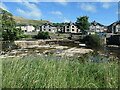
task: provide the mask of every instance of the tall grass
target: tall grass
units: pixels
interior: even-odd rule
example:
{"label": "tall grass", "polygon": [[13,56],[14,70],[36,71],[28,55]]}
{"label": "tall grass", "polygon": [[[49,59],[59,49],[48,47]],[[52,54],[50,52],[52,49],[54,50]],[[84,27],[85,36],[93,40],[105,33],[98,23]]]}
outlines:
{"label": "tall grass", "polygon": [[79,60],[76,58],[69,58],[65,56],[60,58],[53,56],[44,57],[40,56],[41,57],[29,58],[18,58],[8,59],[4,59],[2,65],[2,87],[5,88],[117,88],[118,86],[118,66],[117,62],[112,62],[106,63],[108,62],[101,63],[83,62]]}

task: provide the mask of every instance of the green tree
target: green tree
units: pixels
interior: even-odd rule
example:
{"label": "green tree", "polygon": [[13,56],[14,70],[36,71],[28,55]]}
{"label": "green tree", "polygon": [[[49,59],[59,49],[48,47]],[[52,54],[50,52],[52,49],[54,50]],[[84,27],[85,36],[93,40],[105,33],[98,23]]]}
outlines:
{"label": "green tree", "polygon": [[36,39],[50,39],[50,36],[48,32],[45,32],[39,31],[38,35],[35,36]]}
{"label": "green tree", "polygon": [[35,30],[39,29],[39,25],[37,24],[32,26],[35,28]]}
{"label": "green tree", "polygon": [[84,37],[82,41],[84,43],[89,47],[94,48],[98,48],[102,46],[102,38],[98,35],[89,35],[85,37]]}
{"label": "green tree", "polygon": [[5,10],[4,10],[0,8],[1,24],[2,26],[1,25],[2,29],[2,36],[3,40],[8,40],[13,41],[17,39],[17,34],[19,33],[20,35],[21,30],[16,28],[15,27],[15,23],[16,25],[14,18],[13,20],[13,15]]}
{"label": "green tree", "polygon": [[78,17],[76,22],[75,23],[78,28],[83,31],[89,30],[90,23],[89,25],[88,18],[90,17],[86,16],[82,16],[84,17]]}

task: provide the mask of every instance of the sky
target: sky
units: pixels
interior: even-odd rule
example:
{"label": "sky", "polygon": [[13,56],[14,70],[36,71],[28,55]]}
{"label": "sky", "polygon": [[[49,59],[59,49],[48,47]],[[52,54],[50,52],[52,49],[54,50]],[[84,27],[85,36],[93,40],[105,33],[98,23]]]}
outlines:
{"label": "sky", "polygon": [[86,16],[90,17],[89,18],[89,22],[96,21],[104,25],[109,25],[118,20],[118,3],[116,2],[1,2],[0,5],[0,7],[8,11],[14,15],[15,16],[23,17],[28,19],[35,20],[47,20],[52,22],[55,23],[69,22],[72,21],[73,23],[75,22],[77,17]]}

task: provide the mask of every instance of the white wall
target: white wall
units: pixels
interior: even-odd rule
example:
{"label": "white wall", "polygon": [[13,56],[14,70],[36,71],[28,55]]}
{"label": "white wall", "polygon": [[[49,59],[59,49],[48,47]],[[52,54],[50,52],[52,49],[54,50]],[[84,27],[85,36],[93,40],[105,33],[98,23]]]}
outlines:
{"label": "white wall", "polygon": [[[35,29],[36,28],[31,25],[26,25],[28,26],[21,26],[22,31],[24,32],[28,31],[26,32],[33,32]],[[16,26],[16,28],[20,28],[20,26]]]}

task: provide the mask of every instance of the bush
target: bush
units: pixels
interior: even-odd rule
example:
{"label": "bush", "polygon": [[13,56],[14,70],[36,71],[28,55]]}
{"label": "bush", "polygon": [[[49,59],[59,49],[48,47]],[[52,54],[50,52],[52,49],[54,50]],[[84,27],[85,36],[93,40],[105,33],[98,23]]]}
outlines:
{"label": "bush", "polygon": [[15,31],[7,30],[2,32],[2,37],[4,41],[8,41],[6,40],[12,41],[17,40],[17,32]]}
{"label": "bush", "polygon": [[43,32],[41,31],[37,34],[39,35],[37,35],[33,38],[40,39],[50,39],[50,36],[48,32]]}
{"label": "bush", "polygon": [[31,38],[31,35],[19,35],[18,38]]}
{"label": "bush", "polygon": [[101,40],[100,36],[96,35],[89,35],[85,37],[84,37],[82,41],[89,47],[94,48],[96,48],[102,46]]}

